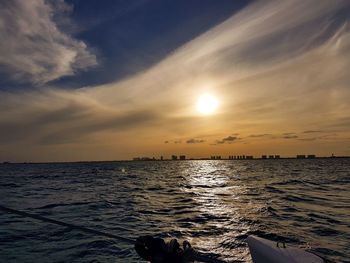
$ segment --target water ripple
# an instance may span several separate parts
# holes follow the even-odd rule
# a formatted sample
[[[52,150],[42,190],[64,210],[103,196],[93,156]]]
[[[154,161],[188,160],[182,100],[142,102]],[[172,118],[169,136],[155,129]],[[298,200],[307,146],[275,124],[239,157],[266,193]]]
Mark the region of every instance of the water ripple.
[[[130,238],[150,234],[165,238],[175,237],[188,240],[199,250],[227,260],[240,260],[244,262],[251,262],[246,242],[247,235],[256,235],[278,241],[284,241],[296,246],[311,246],[313,251],[331,259],[346,262],[350,256],[350,194],[349,159],[310,160],[224,161],[130,162],[45,164],[24,164],[0,165],[0,199],[2,204],[73,223],[92,227],[98,230],[107,231]],[[140,262],[131,246],[113,240],[100,238],[57,226],[50,225],[7,214],[0,214],[0,259],[5,262]]]

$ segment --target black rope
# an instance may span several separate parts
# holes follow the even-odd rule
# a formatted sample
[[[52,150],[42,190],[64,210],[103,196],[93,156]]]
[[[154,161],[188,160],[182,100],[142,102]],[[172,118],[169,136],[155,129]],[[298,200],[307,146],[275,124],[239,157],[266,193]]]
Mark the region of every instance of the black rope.
[[[72,224],[52,219],[35,214],[30,213],[22,211],[20,211],[5,207],[1,205],[0,206],[0,210],[7,211],[5,212],[16,214],[25,217],[27,217],[46,222],[78,230],[84,232],[93,234],[107,237],[120,240],[121,241],[131,244],[135,244],[135,241],[131,239],[104,232],[77,225]]]
[[[16,214],[21,216],[30,218],[45,222],[46,222],[62,226],[77,230],[88,233],[96,235],[104,236],[110,238],[116,239],[130,244],[135,245],[135,240],[128,238],[123,237],[109,233],[100,231],[85,227],[77,225],[56,220],[35,214],[30,213],[13,209],[0,205],[0,210],[4,211],[8,213]],[[200,262],[211,263],[226,263],[226,261],[218,260],[220,259],[211,258],[204,254],[200,252],[195,252],[194,257],[193,259]]]

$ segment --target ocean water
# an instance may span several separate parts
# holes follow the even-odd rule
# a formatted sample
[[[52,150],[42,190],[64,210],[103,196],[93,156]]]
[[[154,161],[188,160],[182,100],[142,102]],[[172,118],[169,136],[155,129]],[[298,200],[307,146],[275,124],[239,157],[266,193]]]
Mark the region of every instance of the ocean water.
[[[322,255],[339,262],[350,262],[350,159],[328,159],[294,160],[282,159],[277,160],[192,161],[71,163],[41,164],[0,164],[0,204],[68,222],[85,226],[130,238],[148,234],[165,238],[172,237],[189,240],[193,246],[199,250],[227,260],[251,261],[245,238],[251,234],[274,240],[285,240],[288,246],[308,247]],[[58,226],[0,212],[0,262],[142,262],[132,247],[119,241],[83,233]]]

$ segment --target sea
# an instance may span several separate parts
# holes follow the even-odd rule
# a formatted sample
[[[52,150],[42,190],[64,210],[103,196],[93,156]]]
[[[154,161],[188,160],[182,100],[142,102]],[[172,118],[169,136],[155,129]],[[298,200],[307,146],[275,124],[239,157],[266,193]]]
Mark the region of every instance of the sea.
[[[20,210],[133,239],[146,234],[167,239],[176,238],[180,241],[188,240],[196,250],[227,261],[252,262],[246,242],[247,235],[255,235],[272,240],[285,242],[287,247],[299,247],[310,250],[336,262],[350,262],[350,158],[327,158],[323,159],[233,160],[140,161],[21,164],[0,164],[0,205]],[[0,211],[0,263],[25,262],[99,262],[103,263],[120,262],[143,262],[136,253],[132,245],[113,239],[81,232],[76,230]]]

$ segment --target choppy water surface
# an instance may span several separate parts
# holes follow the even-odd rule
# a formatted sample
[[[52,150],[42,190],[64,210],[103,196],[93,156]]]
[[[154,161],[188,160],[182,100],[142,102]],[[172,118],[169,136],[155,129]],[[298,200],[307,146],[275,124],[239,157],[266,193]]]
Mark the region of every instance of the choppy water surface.
[[[245,240],[249,233],[275,240],[282,238],[291,244],[305,247],[310,246],[317,252],[334,260],[350,263],[350,159],[317,159],[310,160],[197,161],[155,162],[66,163],[62,164],[14,164],[0,165],[0,200],[1,204],[61,220],[132,238],[147,234],[157,235],[163,237],[175,237],[189,240],[193,246],[203,251],[219,255],[226,260],[240,260],[251,262]],[[141,262],[131,246],[110,239],[86,234],[60,227],[0,212],[0,262]]]

